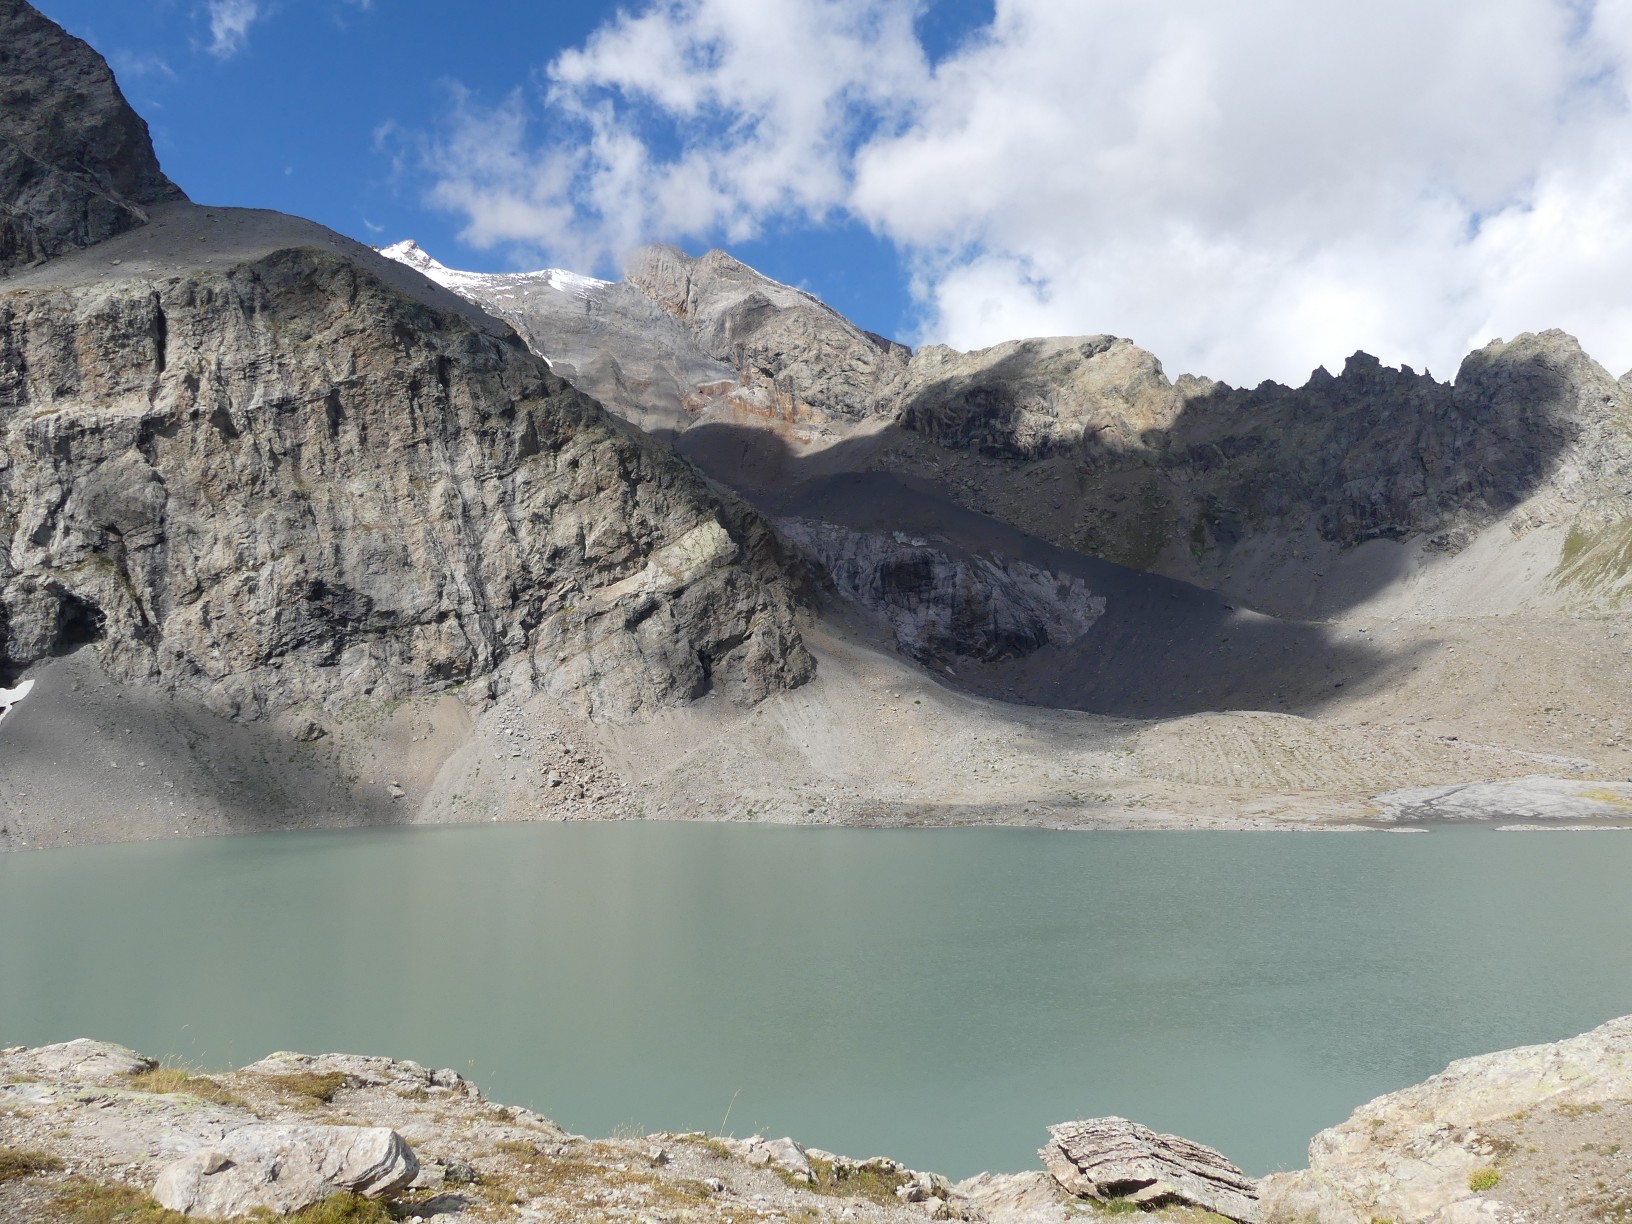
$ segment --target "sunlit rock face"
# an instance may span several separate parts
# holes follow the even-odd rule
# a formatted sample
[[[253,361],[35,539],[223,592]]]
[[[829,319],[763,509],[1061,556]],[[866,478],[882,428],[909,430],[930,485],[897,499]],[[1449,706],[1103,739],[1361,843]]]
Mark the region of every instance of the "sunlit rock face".
[[[795,626],[796,603],[775,536],[757,515],[554,375],[509,328],[416,274],[319,226],[271,213],[193,207],[161,176],[143,128],[95,54],[22,3],[0,2],[1,184],[16,202],[4,242],[11,273],[0,280],[0,657],[6,673],[93,641],[109,674],[192,692],[221,714],[256,716],[298,704],[402,697],[470,683],[551,692],[587,714],[616,717],[718,691],[747,703],[802,682],[814,668]]]

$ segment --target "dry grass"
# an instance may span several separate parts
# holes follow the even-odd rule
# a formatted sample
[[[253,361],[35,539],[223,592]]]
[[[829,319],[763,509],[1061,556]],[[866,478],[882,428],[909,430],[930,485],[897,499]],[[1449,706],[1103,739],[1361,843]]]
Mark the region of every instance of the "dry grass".
[[[35,1150],[0,1147],[0,1183],[60,1171],[63,1167],[61,1161],[48,1153]]]
[[[711,1191],[700,1182],[684,1179],[665,1179],[649,1171],[629,1166],[629,1153],[600,1144],[589,1144],[572,1153],[552,1154],[524,1142],[509,1140],[495,1144],[495,1153],[507,1159],[501,1170],[483,1169],[474,1189],[493,1206],[502,1208],[541,1197],[567,1208],[575,1218],[587,1217],[596,1210],[616,1205],[637,1206],[640,1213],[681,1211],[711,1200]],[[736,1217],[728,1210],[718,1217],[724,1222]]]
[[[207,1076],[195,1075],[183,1067],[168,1065],[128,1076],[129,1086],[136,1091],[158,1094],[180,1093],[221,1105],[244,1106],[244,1101]]]
[[[268,1086],[297,1106],[309,1108],[331,1103],[340,1090],[348,1086],[348,1078],[344,1073],[336,1072],[323,1073],[308,1071],[299,1071],[287,1073],[271,1074],[264,1077]]]
[[[861,1164],[836,1163],[807,1155],[816,1182],[812,1186],[790,1176],[784,1179],[791,1185],[829,1196],[859,1198],[886,1205],[898,1204],[895,1191],[913,1179],[906,1173],[883,1164],[869,1161]]]
[[[133,1187],[118,1183],[97,1183],[84,1180],[77,1180],[63,1189],[52,1206],[67,1224],[200,1224],[200,1222],[159,1206],[149,1196]]]
[[[78,1179],[64,1189],[52,1206],[66,1224],[211,1224],[198,1217],[189,1217],[162,1207],[138,1189],[119,1183],[98,1183]],[[287,1217],[263,1211],[249,1218],[254,1220],[279,1221],[283,1224],[391,1224],[394,1218],[386,1204],[347,1194],[338,1194]]]

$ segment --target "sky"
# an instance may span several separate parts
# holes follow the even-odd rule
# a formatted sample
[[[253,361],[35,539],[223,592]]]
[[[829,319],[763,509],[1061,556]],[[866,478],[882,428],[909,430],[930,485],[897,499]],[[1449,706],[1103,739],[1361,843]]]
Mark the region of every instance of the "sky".
[[[864,327],[907,341],[973,348],[1024,335],[1117,333],[1155,352],[1167,368],[1252,385],[1266,378],[1296,384],[1358,349],[1449,378],[1465,352],[1491,339],[1554,326],[1570,331],[1615,375],[1632,368],[1632,0],[837,0],[499,0],[459,7],[437,0],[36,0],[42,10],[104,53],[152,132],[164,169],[198,201],[293,211],[377,246],[410,236],[448,266],[489,271],[555,266],[612,277],[635,245],[666,240],[695,253],[720,245],[770,276],[813,292]]]

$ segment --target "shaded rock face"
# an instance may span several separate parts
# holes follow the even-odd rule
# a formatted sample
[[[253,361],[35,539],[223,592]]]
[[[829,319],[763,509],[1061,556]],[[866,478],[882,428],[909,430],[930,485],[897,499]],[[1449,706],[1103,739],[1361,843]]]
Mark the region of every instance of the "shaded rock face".
[[[1019,341],[969,354],[931,347],[917,353],[891,400],[902,426],[948,448],[1021,463],[1067,456],[1081,475],[1069,533],[1077,547],[1129,563],[1150,564],[1157,550],[1182,538],[1194,552],[1230,547],[1251,535],[1312,525],[1322,538],[1346,548],[1368,540],[1428,536],[1432,547],[1455,552],[1481,527],[1545,487],[1560,506],[1598,505],[1598,518],[1632,509],[1632,405],[1623,386],[1583,354],[1573,337],[1554,331],[1491,344],[1467,356],[1453,385],[1356,353],[1336,377],[1319,369],[1301,389],[1267,383],[1249,391],[1186,376],[1171,384],[1156,359],[1124,340],[1104,337]]]
[[[1262,1219],[1255,1182],[1213,1149],[1177,1136],[1157,1133],[1141,1125],[1119,1117],[1103,1117],[1049,1127],[1050,1143],[1038,1152],[1049,1172],[1065,1191],[1100,1202],[1123,1200],[1148,1210],[1168,1206],[1196,1206],[1244,1224],[1257,1224]]]
[[[23,0],[0,0],[0,274],[104,239],[144,223],[149,205],[184,198],[161,172],[149,141],[147,127],[124,100],[106,63],[88,45],[66,33]]]
[[[907,366],[909,348],[862,330],[810,295],[770,280],[718,249],[694,260],[673,247],[653,246],[636,252],[626,269],[626,280],[685,325],[704,352],[738,372],[740,381],[767,389],[778,412],[791,420],[811,414],[857,422],[878,414],[884,394]]]
[[[617,716],[719,690],[746,702],[800,682],[813,670],[794,623],[794,602],[772,533],[750,510],[717,496],[658,444],[634,435],[548,371],[514,339],[404,295],[363,264],[325,249],[294,246],[221,268],[160,277],[80,276],[61,289],[38,273],[0,297],[0,625],[10,668],[94,640],[111,675],[197,690],[220,712],[250,716],[293,704],[416,694],[492,676],[558,693],[594,715]],[[185,205],[169,224],[197,223]]]
[[[778,519],[776,527],[825,571],[842,594],[885,617],[893,630],[900,650],[923,664],[939,667],[964,658],[988,662],[1019,658],[1052,643],[1065,644],[1084,636],[1105,611],[1106,600],[1073,575],[1059,575],[1013,558],[955,554],[950,546],[896,532],[889,534],[859,532],[813,518]]]

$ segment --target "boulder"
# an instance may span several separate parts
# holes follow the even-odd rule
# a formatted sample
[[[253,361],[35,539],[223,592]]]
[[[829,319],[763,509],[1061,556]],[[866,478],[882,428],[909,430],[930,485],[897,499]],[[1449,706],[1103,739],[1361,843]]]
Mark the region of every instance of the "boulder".
[[[42,1072],[67,1079],[86,1081],[103,1081],[116,1077],[134,1075],[154,1068],[157,1064],[154,1060],[117,1044],[81,1038],[36,1049],[33,1053],[33,1063]]]
[[[1261,1216],[1255,1182],[1215,1150],[1177,1136],[1158,1133],[1127,1119],[1112,1116],[1065,1123],[1048,1128],[1052,1140],[1039,1153],[1050,1174],[1067,1192],[1102,1203],[1122,1199],[1150,1209],[1172,1206],[1195,1206],[1244,1224],[1259,1224]]]
[[[1632,1099],[1632,1015],[1563,1041],[1505,1050],[1460,1060],[1420,1084],[1376,1098],[1311,1140],[1308,1169],[1270,1175],[1261,1185],[1266,1218],[1276,1222],[1318,1218],[1322,1224],[1364,1224],[1381,1217],[1406,1223],[1458,1224],[1520,1215],[1546,1185],[1548,1218],[1600,1218],[1591,1205],[1583,1216],[1567,1215],[1559,1205],[1600,1178],[1586,1167],[1589,1161],[1602,1161],[1602,1184],[1624,1184],[1629,1166],[1620,1145],[1608,1142],[1612,1122]],[[1559,1165],[1558,1152],[1569,1155],[1568,1176],[1551,1167],[1504,1175],[1485,1192],[1473,1189],[1479,1171],[1533,1164]]]
[[[1067,1195],[1053,1177],[1041,1171],[1028,1171],[1016,1174],[981,1173],[952,1187],[953,1191],[969,1201],[985,1218],[988,1224],[1064,1224],[1080,1214],[1081,1203]]]
[[[252,1125],[235,1129],[208,1148],[197,1150],[165,1167],[154,1186],[153,1198],[163,1206],[186,1215],[225,1219],[243,1217],[259,1210],[289,1215],[337,1193],[349,1192],[371,1198],[386,1198],[406,1188],[418,1175],[418,1159],[399,1134],[385,1127]]]

